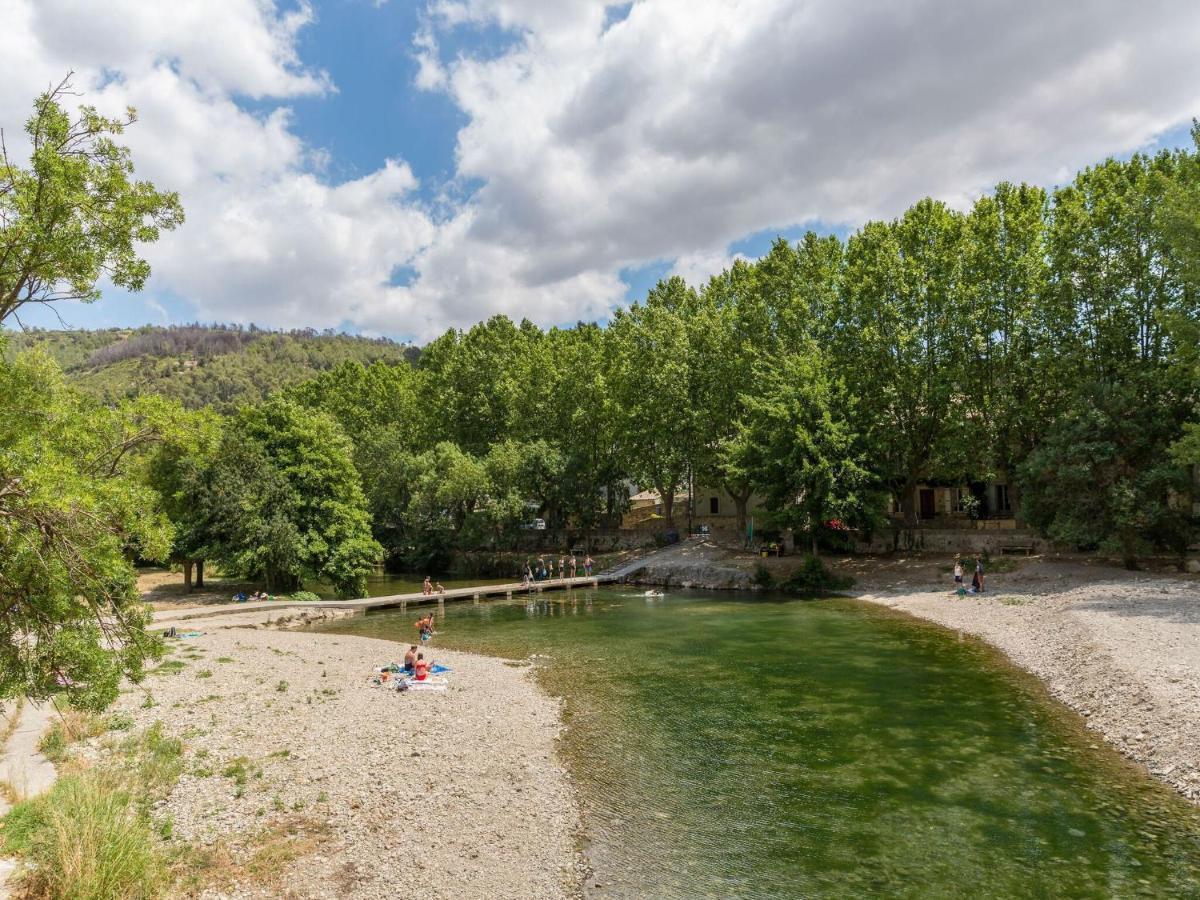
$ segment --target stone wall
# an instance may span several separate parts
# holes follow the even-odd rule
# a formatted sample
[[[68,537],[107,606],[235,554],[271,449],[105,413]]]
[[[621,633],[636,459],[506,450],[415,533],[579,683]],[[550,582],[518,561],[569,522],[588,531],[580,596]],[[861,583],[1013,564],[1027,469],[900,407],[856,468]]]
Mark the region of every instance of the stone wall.
[[[887,553],[897,551],[913,551],[983,553],[994,556],[999,555],[1007,548],[1027,547],[1037,554],[1053,550],[1050,542],[1031,531],[1022,529],[988,530],[973,528],[965,529],[909,529],[899,528],[877,532],[869,541],[859,540],[855,551],[869,553]]]

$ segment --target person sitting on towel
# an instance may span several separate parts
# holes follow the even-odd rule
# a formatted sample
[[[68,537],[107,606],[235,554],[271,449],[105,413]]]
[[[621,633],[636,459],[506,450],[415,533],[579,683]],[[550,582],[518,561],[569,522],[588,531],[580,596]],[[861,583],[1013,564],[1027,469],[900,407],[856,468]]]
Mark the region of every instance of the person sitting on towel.
[[[404,659],[404,669],[407,674],[414,674],[417,651],[417,645],[411,645],[409,649],[405,654]]]
[[[423,653],[418,653],[416,659],[414,667],[415,669],[415,677],[417,681],[423,681],[428,678],[433,661],[426,661]]]

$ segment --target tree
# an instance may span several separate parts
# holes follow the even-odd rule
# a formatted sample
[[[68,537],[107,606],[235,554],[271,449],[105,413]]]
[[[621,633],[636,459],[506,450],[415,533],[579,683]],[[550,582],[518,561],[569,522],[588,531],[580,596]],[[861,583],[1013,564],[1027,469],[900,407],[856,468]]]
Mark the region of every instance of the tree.
[[[78,706],[101,709],[116,696],[121,677],[139,681],[146,660],[161,654],[161,645],[144,631],[150,617],[138,594],[131,558],[161,559],[168,553],[173,533],[141,471],[143,450],[169,430],[174,409],[153,397],[108,408],[92,406],[66,387],[58,368],[37,353],[7,361],[0,352],[0,605],[0,694],[41,699],[63,692]],[[103,273],[116,284],[137,290],[150,272],[134,243],[155,241],[161,228],[174,228],[183,218],[177,198],[143,182],[131,182],[132,164],[127,150],[113,140],[130,121],[107,120],[85,106],[73,122],[58,104],[69,85],[65,82],[38,98],[26,129],[32,148],[29,168],[18,167],[0,143],[0,324],[26,304],[97,298],[96,282]]]
[[[580,324],[571,329],[553,329],[545,336],[543,370],[551,373],[549,416],[543,420],[548,427],[544,436],[562,455],[559,500],[563,521],[585,531],[616,521],[621,511],[622,484],[627,474],[619,439],[621,408],[612,388],[614,384],[605,332],[593,324]]]
[[[435,439],[451,441],[470,454],[483,455],[492,444],[527,432],[529,422],[535,426],[545,409],[547,372],[529,370],[529,357],[542,338],[541,332],[527,321],[518,327],[505,316],[497,315],[465,332],[449,331],[425,348],[420,361],[420,368],[427,378],[425,395],[429,402],[429,432]]]
[[[5,144],[0,157],[0,322],[27,304],[49,304],[64,300],[94,301],[100,296],[95,284],[103,274],[115,285],[139,291],[150,273],[148,263],[137,255],[136,244],[156,241],[162,229],[174,229],[184,220],[177,194],[158,192],[150,182],[132,180],[133,166],[128,149],[113,140],[137,119],[131,107],[123,119],[101,117],[93,107],[82,106],[73,120],[60,103],[71,92],[69,78],[37,98],[25,129],[31,146],[29,166],[23,169],[10,159]]]
[[[745,412],[736,434],[724,447],[730,470],[762,493],[773,518],[786,528],[806,530],[810,535],[813,555],[818,555],[818,536],[832,518],[853,522],[870,513],[875,495],[868,491],[873,477],[866,468],[853,430],[839,408],[844,402],[844,388],[830,377],[827,358],[811,340],[780,357],[763,361],[756,369],[757,389],[743,397]]]
[[[963,395],[968,399],[975,439],[967,443],[974,451],[967,467],[976,478],[1005,474],[1013,491],[1013,504],[1019,503],[1014,477],[1017,464],[1036,446],[1056,412],[1062,408],[1070,377],[1059,349],[1065,323],[1046,302],[1049,280],[1047,249],[1048,204],[1042,188],[1004,183],[975,203],[965,222],[963,279],[968,311],[963,324],[970,357],[964,369]]]
[[[911,499],[917,482],[929,478],[959,479],[969,465],[971,410],[962,403],[969,307],[961,276],[963,218],[942,204],[926,198],[893,223],[869,222],[848,241],[844,281],[830,325],[836,365],[858,403],[858,429],[868,442],[872,461],[903,508],[907,524],[915,526],[918,516]]]
[[[329,415],[304,408],[280,397],[243,411],[228,431],[212,466],[202,471],[193,490],[206,525],[205,543],[226,568],[251,577],[265,577],[270,590],[295,591],[307,579],[328,580],[343,597],[365,594],[366,578],[383,554],[372,534],[359,474],[353,464],[349,442]]]
[[[175,429],[153,456],[147,468],[147,481],[159,494],[162,508],[174,526],[175,537],[170,556],[183,567],[185,588],[190,591],[193,586],[193,569],[196,574],[194,586],[201,589],[204,585],[204,566],[206,558],[211,556],[211,511],[204,506],[205,493],[200,489],[204,475],[215,463],[221,444],[219,418],[209,410],[187,414],[185,424]]]
[[[1138,557],[1158,547],[1182,553],[1187,544],[1189,529],[1186,511],[1171,500],[1188,489],[1187,473],[1166,454],[1166,446],[1178,433],[1178,423],[1142,401],[1146,387],[1131,379],[1112,385],[1092,384],[1051,427],[1044,440],[1023,463],[1020,470],[1026,497],[1025,512],[1027,519],[1056,541],[1083,550],[1100,550],[1117,553],[1132,569]]]
[[[737,531],[744,534],[752,485],[728,454],[741,427],[746,397],[755,393],[762,361],[789,351],[822,334],[823,325],[841,282],[842,244],[836,237],[819,237],[809,231],[795,248],[782,238],[776,240],[767,255],[752,264],[739,260],[728,270],[712,278],[702,293],[698,310],[688,319],[692,350],[693,407],[706,412],[706,432],[699,464],[700,478],[718,481],[735,502]]]
[[[680,277],[673,277],[652,288],[645,304],[635,304],[627,311],[617,311],[609,330],[614,392],[619,405],[619,438],[632,475],[639,483],[652,485],[661,496],[666,529],[674,529],[674,502],[676,489],[685,482],[699,445],[698,411],[691,404],[692,372],[686,315],[696,302],[695,293]]]
[[[29,696],[37,701],[64,692],[76,706],[100,710],[115,698],[122,677],[140,681],[145,661],[161,655],[161,644],[145,631],[150,620],[148,609],[140,602],[132,558],[165,559],[171,545],[172,527],[158,509],[158,498],[140,476],[140,454],[159,439],[170,426],[171,409],[153,397],[114,408],[94,407],[65,385],[60,371],[44,356],[32,351],[0,365],[0,605],[0,696]]]

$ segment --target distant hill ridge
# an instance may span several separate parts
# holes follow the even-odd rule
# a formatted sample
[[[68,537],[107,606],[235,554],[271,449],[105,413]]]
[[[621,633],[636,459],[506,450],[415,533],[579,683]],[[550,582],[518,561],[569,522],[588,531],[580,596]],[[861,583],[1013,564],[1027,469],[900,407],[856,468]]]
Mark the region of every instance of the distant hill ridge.
[[[225,411],[266,398],[269,394],[348,361],[411,363],[420,355],[418,348],[383,338],[371,338],[311,329],[278,331],[232,325],[198,324],[91,330],[33,330],[7,333],[10,353],[35,345],[43,347],[60,365],[79,388],[108,404],[140,394],[153,393],[173,397],[192,408],[209,405]]]

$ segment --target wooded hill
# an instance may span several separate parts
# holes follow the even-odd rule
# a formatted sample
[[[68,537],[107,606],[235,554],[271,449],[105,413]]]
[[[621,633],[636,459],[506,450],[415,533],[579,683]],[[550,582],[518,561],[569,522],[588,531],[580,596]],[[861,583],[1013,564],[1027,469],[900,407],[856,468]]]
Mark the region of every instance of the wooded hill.
[[[297,384],[349,360],[362,363],[414,361],[419,354],[417,348],[385,339],[377,339],[312,330],[270,331],[250,326],[195,324],[165,327],[116,328],[97,330],[32,330],[9,333],[8,355],[37,345],[45,349],[77,387],[106,404],[146,393],[177,399],[188,408],[210,406],[226,413],[243,404],[259,402],[278,390]]]

